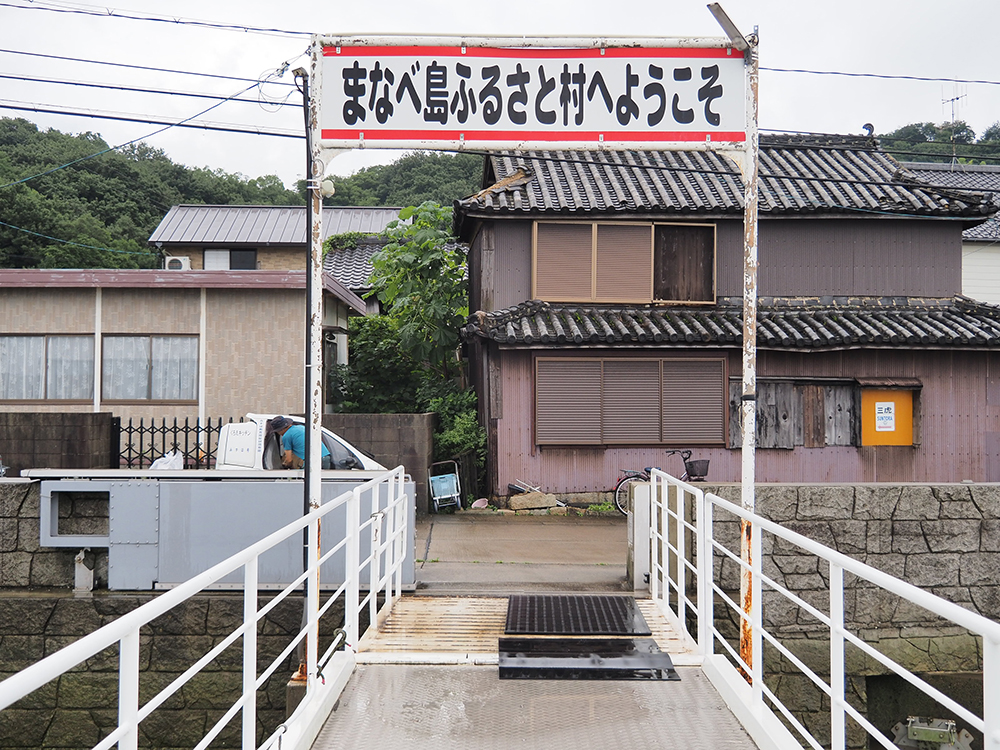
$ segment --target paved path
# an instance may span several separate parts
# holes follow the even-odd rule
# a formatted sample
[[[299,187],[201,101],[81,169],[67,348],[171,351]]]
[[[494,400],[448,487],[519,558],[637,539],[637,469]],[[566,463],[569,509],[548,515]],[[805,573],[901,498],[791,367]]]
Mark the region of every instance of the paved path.
[[[456,513],[425,516],[417,520],[416,528],[417,586],[420,593],[515,593],[519,591],[553,590],[601,592],[625,590],[627,538],[625,517],[577,517]]]

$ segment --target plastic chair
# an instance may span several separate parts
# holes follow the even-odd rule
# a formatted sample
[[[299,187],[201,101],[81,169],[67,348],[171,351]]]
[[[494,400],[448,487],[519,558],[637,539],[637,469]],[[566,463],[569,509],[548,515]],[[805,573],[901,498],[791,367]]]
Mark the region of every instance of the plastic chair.
[[[458,465],[456,461],[442,461],[431,464],[429,477],[430,491],[433,504],[433,510],[436,514],[443,508],[451,506],[461,510],[461,490],[458,472]],[[433,474],[435,467],[448,467],[453,470],[448,473]]]

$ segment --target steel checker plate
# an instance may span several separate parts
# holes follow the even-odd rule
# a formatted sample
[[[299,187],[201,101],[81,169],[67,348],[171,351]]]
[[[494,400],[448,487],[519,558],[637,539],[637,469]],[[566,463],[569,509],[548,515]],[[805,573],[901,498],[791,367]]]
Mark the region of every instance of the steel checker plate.
[[[653,639],[611,638],[600,639],[575,637],[571,638],[499,638],[499,678],[504,679],[590,679],[623,680],[629,679],[680,680],[669,655],[661,651]]]
[[[573,635],[650,636],[651,632],[634,598],[625,596],[581,595],[513,595],[509,597],[505,633],[529,635]]]

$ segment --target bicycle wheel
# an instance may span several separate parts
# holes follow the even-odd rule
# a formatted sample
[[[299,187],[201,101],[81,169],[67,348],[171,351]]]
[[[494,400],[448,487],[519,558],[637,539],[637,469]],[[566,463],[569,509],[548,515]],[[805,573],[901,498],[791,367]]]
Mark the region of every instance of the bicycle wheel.
[[[615,505],[620,513],[627,516],[630,502],[630,488],[631,484],[645,480],[641,475],[631,474],[621,478],[615,488],[615,493],[614,497]]]

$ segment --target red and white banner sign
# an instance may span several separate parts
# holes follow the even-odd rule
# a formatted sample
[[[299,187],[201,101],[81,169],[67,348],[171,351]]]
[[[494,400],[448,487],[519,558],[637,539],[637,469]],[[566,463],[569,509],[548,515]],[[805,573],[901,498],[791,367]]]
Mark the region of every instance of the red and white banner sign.
[[[741,143],[745,140],[744,60],[741,54],[727,47],[619,47],[590,48],[399,45],[366,45],[340,46],[320,44],[321,87],[318,131],[324,147],[582,148],[663,148],[666,144]]]

